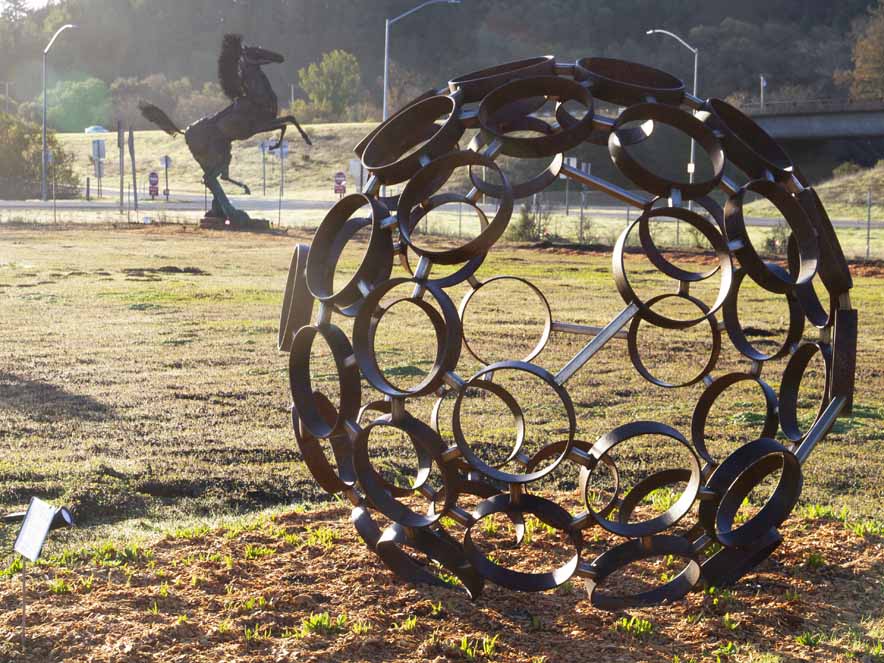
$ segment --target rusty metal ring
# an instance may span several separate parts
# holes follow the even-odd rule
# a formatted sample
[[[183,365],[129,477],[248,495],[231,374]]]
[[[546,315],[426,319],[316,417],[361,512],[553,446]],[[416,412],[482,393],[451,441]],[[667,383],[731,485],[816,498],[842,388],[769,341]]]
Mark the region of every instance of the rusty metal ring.
[[[694,588],[701,578],[701,570],[691,541],[683,537],[668,535],[654,535],[624,542],[603,553],[592,562],[591,567],[593,574],[586,579],[586,585],[590,600],[594,607],[605,610],[618,610],[642,607],[679,600]],[[619,570],[637,561],[666,555],[676,556],[688,560],[685,569],[673,579],[658,587],[631,595],[612,595],[598,591],[605,580]]]
[[[525,198],[541,191],[554,182],[560,173],[564,162],[564,155],[560,153],[553,156],[550,162],[544,170],[527,180],[511,185],[513,198],[518,199]],[[505,132],[526,131],[533,131],[548,135],[554,132],[550,124],[538,118],[528,116],[506,123]],[[500,199],[504,192],[504,188],[483,179],[470,166],[470,178],[474,187],[485,195]],[[470,150],[480,152],[489,142],[488,137],[481,132],[475,135],[468,146]]]
[[[739,320],[738,305],[738,299],[741,285],[746,273],[745,269],[741,268],[735,272],[733,283],[722,310],[723,321],[728,335],[732,343],[739,352],[753,361],[764,362],[782,357],[788,354],[792,346],[800,340],[804,329],[804,316],[794,291],[785,293],[789,310],[789,324],[783,344],[773,353],[763,353],[750,343]],[[767,263],[765,268],[774,273],[786,271],[774,263]]]
[[[511,217],[513,205],[512,189],[507,178],[493,160],[483,155],[468,150],[452,152],[436,159],[424,167],[410,180],[401,194],[397,214],[401,240],[417,254],[440,264],[457,264],[485,254],[504,233]],[[415,226],[412,217],[414,208],[420,205],[439,189],[439,174],[450,175],[455,169],[472,165],[485,166],[494,170],[502,180],[503,192],[497,211],[488,226],[476,237],[455,248],[438,250],[428,249],[417,246],[410,232]]]
[[[568,441],[558,441],[547,444],[539,450],[524,464],[527,472],[534,472],[542,462],[560,455]],[[611,472],[614,483],[613,494],[603,507],[596,512],[603,516],[607,516],[619,504],[620,478],[616,463],[609,456],[604,456],[599,460]],[[588,454],[592,447],[592,443],[584,440],[574,439],[572,447]],[[583,500],[586,501],[586,495]]]
[[[766,172],[770,172],[772,176],[778,180],[788,179],[792,176],[793,166],[792,161],[781,147],[757,123],[733,106],[719,99],[711,98],[705,103],[704,108],[710,110],[709,123],[723,135],[721,139],[727,153],[728,160],[732,162],[752,179],[764,178]]]
[[[387,120],[366,145],[362,157],[363,166],[383,183],[388,185],[403,182],[414,176],[429,161],[454,149],[465,129],[459,118],[460,103],[452,96],[440,95],[422,100]],[[440,127],[435,124],[441,116],[447,116]]]
[[[636,523],[624,523],[604,517],[593,509],[587,502],[586,508],[600,526],[610,532],[622,537],[644,537],[656,534],[677,523],[688,513],[698,494],[701,482],[701,470],[697,455],[688,440],[675,429],[662,423],[651,421],[635,421],[615,428],[598,439],[593,446],[590,455],[598,461],[620,444],[634,438],[646,435],[658,435],[670,438],[681,444],[689,453],[691,461],[690,478],[685,489],[679,499],[663,513],[650,519]],[[580,472],[580,493],[586,497],[589,480],[595,467],[583,467]]]
[[[828,291],[828,308],[824,307],[813,286],[813,279],[811,282],[795,287],[793,292],[807,319],[811,324],[820,329],[830,326],[834,321],[834,314],[837,307],[837,297]],[[799,272],[799,261],[798,250],[794,235],[790,233],[787,245],[787,254],[789,271],[793,276]],[[821,281],[824,261],[821,261],[818,272]]]
[[[292,404],[291,411],[292,424],[296,440],[304,462],[311,474],[322,488],[332,494],[345,491],[354,486],[356,481],[352,460],[352,445],[346,433],[338,433],[330,437],[330,441],[337,468],[333,467],[322,450],[319,440],[308,432],[302,430],[296,408]],[[320,413],[330,425],[334,422],[338,412],[322,392],[314,392],[314,398],[318,405]]]
[[[293,337],[292,347],[289,357],[289,376],[290,388],[294,404],[304,429],[315,437],[323,439],[341,431],[346,420],[355,420],[360,406],[361,392],[359,372],[353,357],[353,349],[348,338],[340,328],[330,323],[324,324],[304,326]],[[334,424],[329,424],[322,415],[320,407],[313,395],[312,382],[310,372],[310,359],[312,344],[317,334],[323,338],[331,351],[336,368],[340,393],[340,402]]]
[[[490,284],[502,281],[516,281],[529,287],[537,296],[544,308],[546,315],[544,329],[538,341],[525,357],[520,358],[525,362],[530,362],[542,352],[548,342],[552,328],[552,312],[548,301],[540,289],[526,279],[517,276],[501,275],[480,282],[464,295],[458,308],[458,312],[461,322],[463,343],[468,352],[478,361],[486,366],[490,363],[484,359],[470,346],[467,336],[465,320],[468,307],[476,293]]]
[[[722,587],[734,584],[744,575],[756,567],[776,550],[782,542],[782,537],[776,529],[772,529],[750,546],[745,548],[722,548],[705,560],[701,565],[701,569],[704,582],[708,586]]]
[[[642,214],[639,220],[639,239],[645,254],[658,270],[670,277],[683,282],[698,282],[709,278],[719,271],[724,272],[723,266],[727,265],[728,271],[732,272],[732,264],[726,240],[721,231],[721,226],[714,225],[698,214],[685,208],[665,206],[652,209]],[[673,218],[684,221],[697,230],[708,240],[716,254],[719,263],[713,268],[704,272],[694,272],[682,269],[665,258],[654,242],[649,227],[649,220],[656,217]],[[706,198],[701,204],[715,203],[710,199]],[[729,290],[730,282],[728,278],[728,284],[721,286]]]
[[[628,106],[652,98],[661,103],[678,105],[682,102],[685,92],[685,85],[681,80],[663,71],[642,64],[609,58],[585,57],[577,61],[577,78],[589,81],[592,94],[599,99],[622,106]]]
[[[640,187],[658,196],[669,197],[673,190],[678,190],[684,200],[691,200],[705,196],[717,186],[723,174],[726,161],[724,151],[713,130],[691,114],[677,107],[661,103],[639,103],[628,107],[620,114],[609,137],[608,147],[612,159],[619,170],[631,181]],[[629,122],[649,120],[672,127],[688,135],[706,152],[712,165],[713,172],[709,178],[691,183],[673,181],[658,175],[643,165],[631,155],[625,145],[626,139],[620,140],[619,131]]]
[[[390,414],[392,409],[390,400],[378,400],[366,404],[360,408],[356,423],[362,424],[363,419],[368,412],[377,412],[383,415]],[[407,488],[388,481],[381,474],[381,479],[387,491],[394,497],[405,497],[414,493],[414,488],[410,487]],[[418,467],[429,466],[432,462],[432,456],[421,446],[414,446],[414,450],[418,460]]]
[[[484,587],[484,580],[471,565],[457,545],[447,537],[428,529],[407,529],[394,522],[381,535],[376,550],[382,559],[392,554],[392,561],[398,560],[399,554],[411,558],[402,548],[409,547],[425,555],[429,559],[436,562],[458,578],[471,599],[476,599]],[[423,572],[432,577],[432,583],[422,579],[423,584],[445,584],[428,569]]]
[[[452,413],[452,432],[461,454],[471,466],[492,480],[518,484],[535,481],[550,473],[570,453],[576,429],[576,415],[572,401],[567,391],[557,383],[554,376],[545,369],[527,362],[511,360],[492,364],[481,369],[476,373],[458,390]],[[525,473],[515,473],[505,472],[482,461],[472,450],[464,435],[460,419],[462,399],[469,388],[479,386],[488,389],[484,376],[503,370],[517,370],[532,375],[544,381],[557,394],[565,409],[569,427],[567,441],[561,454],[553,463],[541,470]],[[524,438],[524,417],[517,421],[517,444],[521,447],[520,438]]]
[[[436,336],[437,348],[432,368],[419,384],[409,389],[401,389],[390,383],[379,366],[374,348],[374,340],[378,324],[389,307],[379,309],[382,298],[393,289],[404,284],[418,285],[418,280],[396,277],[376,286],[366,297],[362,308],[354,321],[353,330],[353,351],[360,370],[371,385],[387,396],[394,398],[416,397],[434,392],[441,384],[443,375],[455,367],[460,355],[462,331],[457,309],[443,289],[431,284],[423,284],[426,292],[430,293],[441,311],[441,316],[432,305],[421,299],[412,298],[408,300],[423,310],[430,320]]]
[[[358,310],[364,293],[377,283],[389,277],[392,266],[393,247],[391,229],[381,227],[381,221],[390,215],[373,197],[361,194],[351,194],[338,201],[327,214],[316,231],[306,264],[306,284],[313,297],[322,302],[333,304],[343,313],[353,315]],[[371,226],[371,234],[361,262],[352,277],[340,288],[334,289],[335,268],[345,245],[360,228]],[[371,217],[369,221],[351,218],[354,213],[366,205],[370,205]]]
[[[384,415],[362,428],[353,441],[353,463],[355,472],[367,498],[376,509],[395,522],[407,527],[417,528],[428,527],[436,523],[455,502],[459,493],[459,477],[455,469],[443,461],[441,454],[441,442],[435,432],[429,426],[407,414],[394,420],[390,415]],[[379,427],[389,427],[404,431],[418,452],[419,465],[410,494],[420,490],[429,478],[433,462],[439,467],[445,492],[442,508],[434,511],[429,515],[414,511],[390,493],[386,488],[387,482],[373,466],[368,451],[368,444],[371,431]]]
[[[802,379],[814,355],[819,354],[823,361],[824,371],[824,389],[816,419],[821,415],[829,401],[829,395],[831,380],[832,350],[830,345],[822,343],[804,343],[797,348],[790,358],[784,371],[779,392],[779,412],[780,426],[784,435],[793,443],[801,441],[804,436],[799,427],[797,415],[799,391]]]
[[[733,452],[720,464],[708,479],[706,489],[716,498],[700,501],[699,520],[709,534],[725,547],[749,548],[785,521],[797,502],[803,482],[800,464],[794,454],[773,439],[762,437],[744,445]],[[737,528],[733,528],[735,517],[745,499],[762,480],[778,469],[782,470],[778,483],[773,493],[760,511]]]
[[[718,257],[721,270],[721,281],[717,298],[704,314],[697,318],[685,320],[670,318],[654,312],[647,302],[641,300],[629,281],[625,264],[626,243],[630,234],[636,226],[647,224],[648,218],[656,216],[668,216],[672,214],[669,208],[665,208],[662,214],[656,214],[657,210],[648,210],[628,226],[619,236],[612,253],[612,269],[616,287],[625,303],[637,306],[641,317],[654,325],[667,329],[684,329],[695,325],[711,317],[725,303],[732,284],[733,268],[728,252],[719,250]],[[708,224],[701,218],[688,213],[679,217],[692,220],[701,219],[708,230]],[[714,237],[710,229],[709,237]]]
[[[593,129],[593,102],[591,94],[585,87],[569,79],[555,76],[541,76],[530,78],[521,78],[507,83],[492,91],[482,100],[478,113],[479,124],[487,142],[492,138],[500,143],[502,153],[509,156],[528,158],[553,157],[577,146],[589,137]],[[536,137],[511,137],[506,121],[497,119],[498,112],[519,100],[542,95],[557,99],[558,105],[569,99],[581,103],[586,109],[586,114],[576,123],[549,134]]]
[[[553,502],[537,496],[525,494],[519,496],[518,500],[514,502],[509,494],[501,494],[485,500],[478,505],[473,513],[475,520],[466,531],[463,544],[465,555],[475,569],[485,578],[501,586],[518,591],[536,592],[549,590],[559,586],[571,578],[579,565],[583,542],[581,532],[570,528],[570,515],[561,507]],[[561,566],[550,572],[538,573],[515,571],[491,561],[472,541],[472,529],[484,518],[498,513],[507,515],[516,514],[523,517],[526,513],[533,515],[546,524],[564,532],[576,549],[574,556]]]
[[[749,373],[733,372],[720,377],[710,383],[701,395],[696,404],[692,415],[691,428],[691,434],[692,442],[697,453],[703,460],[711,465],[717,464],[709,452],[706,443],[706,425],[709,414],[715,402],[722,393],[735,384],[745,381],[752,381],[759,385],[765,400],[766,411],[764,423],[760,437],[772,437],[776,432],[779,424],[777,395],[771,387],[759,377]]]
[[[853,286],[850,270],[833,225],[815,190],[808,187],[796,194],[797,200],[804,210],[817,233],[820,246],[820,260],[817,267],[821,279],[830,294],[834,298],[850,290]]]
[[[633,365],[642,377],[653,384],[666,388],[676,388],[688,386],[701,381],[713,370],[717,362],[721,346],[721,333],[716,319],[713,315],[706,318],[712,334],[712,347],[709,358],[701,370],[694,376],[684,382],[670,383],[655,377],[647,368],[641,359],[638,344],[638,331],[643,318],[637,316],[633,320],[627,333],[628,351]],[[650,310],[657,302],[671,298],[680,298],[692,303],[705,313],[708,313],[709,309],[702,301],[687,294],[672,293],[655,296],[648,300],[646,305]]]
[[[555,71],[555,57],[551,55],[545,55],[506,63],[482,69],[455,77],[449,81],[449,90],[453,93],[459,90],[463,96],[463,103],[470,103],[480,101],[493,90],[506,83],[516,79],[541,75],[552,75]]]
[[[628,524],[637,506],[647,497],[656,490],[682,482],[687,483],[691,478],[691,470],[683,469],[670,469],[657,472],[641,480],[623,497],[618,509],[618,519],[621,524]]]
[[[288,352],[291,348],[292,339],[296,331],[302,326],[309,324],[313,308],[314,300],[306,284],[305,269],[310,246],[303,244],[297,244],[294,249],[288,274],[285,288],[279,326],[277,344],[278,350]]]
[[[778,184],[767,180],[754,180],[747,183],[728,199],[725,208],[725,228],[735,254],[741,265],[758,285],[772,292],[784,294],[796,286],[808,284],[816,273],[819,260],[819,247],[818,236],[804,209],[793,196]],[[784,270],[777,271],[768,268],[768,264],[758,254],[751,242],[743,215],[743,205],[746,192],[752,192],[761,195],[774,205],[783,216],[795,237],[799,258],[799,272],[794,277]]]
[[[462,203],[470,205],[475,211],[479,217],[481,232],[488,226],[487,216],[477,202],[461,194],[450,192],[430,196],[419,206],[412,210],[411,221],[413,230],[429,212],[443,205],[453,203]],[[487,253],[481,253],[465,262],[463,266],[443,277],[430,278],[422,279],[422,283],[433,284],[443,288],[451,287],[457,285],[470,278],[484,262]],[[400,264],[410,275],[414,276],[414,271],[411,266],[408,257],[408,244],[400,241],[398,245]]]

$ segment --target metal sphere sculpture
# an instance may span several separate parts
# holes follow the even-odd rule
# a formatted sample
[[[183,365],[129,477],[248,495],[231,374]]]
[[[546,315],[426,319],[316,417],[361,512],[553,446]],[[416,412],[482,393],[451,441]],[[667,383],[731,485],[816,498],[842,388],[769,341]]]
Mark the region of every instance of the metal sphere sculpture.
[[[294,434],[306,464],[321,487],[352,502],[352,522],[363,540],[395,574],[409,582],[440,583],[434,567],[458,578],[471,597],[480,593],[486,580],[520,591],[549,591],[576,575],[584,580],[593,605],[613,610],[677,600],[699,583],[730,585],[770,555],[782,540],[778,530],[797,502],[802,486],[802,465],[839,416],[852,411],[858,314],[850,305],[851,274],[820,199],[780,147],[753,120],[722,100],[696,98],[676,77],[643,65],[601,57],[563,63],[545,56],[500,65],[454,78],[446,87],[423,94],[373,130],[354,148],[371,177],[361,193],[347,196],[334,205],[317,230],[311,246],[297,245],[289,272],[279,334],[279,349],[288,351]],[[549,314],[542,340],[526,358],[488,364],[468,378],[457,373],[463,348],[481,362],[463,335],[462,318],[470,297],[484,285],[474,274],[506,229],[516,201],[540,192],[561,176],[604,192],[637,209],[638,217],[624,230],[613,250],[613,279],[626,307],[603,328],[554,321]],[[653,420],[620,425],[591,443],[579,440],[576,408],[565,385],[611,338],[627,336],[633,365],[643,377],[662,388],[680,387],[655,378],[640,361],[635,332],[640,322],[669,330],[708,324],[714,340],[711,360],[686,384],[705,384],[687,432]],[[397,388],[380,368],[374,351],[377,325],[391,306],[404,300],[422,309],[436,336],[435,361],[423,380],[413,388]],[[529,514],[562,533],[574,552],[562,566],[541,574],[512,569],[485,554],[474,539],[478,523],[496,513],[510,519],[521,542]],[[762,436],[717,459],[707,449],[706,420],[715,401],[741,381],[760,385],[766,404]],[[520,448],[526,428],[521,403],[492,377],[505,370],[544,382],[567,413],[567,433],[529,457]],[[702,181],[674,182],[653,171],[632,154],[629,147],[646,139],[657,125],[666,125],[691,137],[707,153],[712,172]],[[484,461],[463,430],[460,412],[466,396],[479,390],[504,402],[516,421],[517,438],[503,464]],[[738,317],[738,297],[745,278],[788,300],[789,318],[786,342],[770,353],[752,344]],[[626,440],[650,435],[667,437],[688,452],[687,468],[657,470],[622,495],[611,451]],[[655,245],[648,224],[660,216],[689,224],[713,246],[718,264],[706,272],[691,272],[671,262]],[[768,200],[781,212],[790,230],[787,265],[764,260],[753,245],[742,211],[747,193]],[[481,220],[481,232],[451,249],[423,243],[416,228],[428,211],[450,202],[471,205]],[[420,467],[410,488],[387,481],[373,464],[368,450],[371,431],[397,429],[411,441]],[[665,555],[685,561],[681,571],[650,590],[617,593],[604,586],[612,574],[635,562]],[[675,285],[672,293],[642,300],[631,283],[623,260],[628,235],[636,229],[643,254]],[[531,491],[532,484],[564,464],[579,466],[583,512],[576,514]],[[586,142],[606,147],[616,168],[642,192],[635,193],[568,164],[563,155]],[[812,426],[802,431],[797,418],[799,385],[812,359],[825,367],[824,397]],[[555,374],[532,362],[552,331],[590,336],[589,341]],[[320,336],[328,346],[336,367],[340,399],[335,405],[311,386],[311,348]],[[334,273],[344,245],[361,230],[369,238],[360,265],[345,283],[335,286]],[[659,516],[634,522],[635,507],[657,488],[684,484],[682,494]],[[524,181],[513,182],[496,157],[550,159],[544,171]],[[746,496],[766,478],[779,476],[775,488],[761,510],[743,522],[736,515]],[[744,370],[713,377],[723,331],[746,362]],[[585,497],[596,469],[608,471],[618,483],[608,504],[600,508]],[[593,559],[586,558],[585,532],[600,527],[623,540]],[[665,316],[655,304],[667,297],[693,302],[698,312],[692,320]],[[762,366],[777,357],[787,361],[778,394],[761,377]],[[690,286],[715,275],[721,282],[715,302],[705,303],[690,293]],[[408,412],[411,398],[438,396],[430,425]],[[439,402],[452,398],[451,445],[439,433]],[[471,287],[459,309],[445,291],[460,283]],[[466,168],[472,190],[456,194],[453,173]],[[616,117],[607,117],[593,106],[599,100],[622,108]],[[390,278],[397,255],[411,276]],[[382,187],[405,183],[400,195],[384,197]],[[693,527],[674,527],[690,512],[698,517]],[[819,330],[815,341],[801,341],[806,325]],[[458,144],[468,129],[478,130],[465,150]],[[709,195],[717,189],[727,198],[723,209]],[[397,287],[410,293],[390,303],[389,293]],[[460,505],[466,495],[479,502],[471,511]],[[350,336],[338,324],[352,317]],[[383,398],[364,398],[367,385]],[[554,118],[538,110],[554,103]],[[743,176],[725,176],[728,163]],[[439,475],[435,489],[428,480],[431,471]],[[494,205],[479,207],[482,195]]]

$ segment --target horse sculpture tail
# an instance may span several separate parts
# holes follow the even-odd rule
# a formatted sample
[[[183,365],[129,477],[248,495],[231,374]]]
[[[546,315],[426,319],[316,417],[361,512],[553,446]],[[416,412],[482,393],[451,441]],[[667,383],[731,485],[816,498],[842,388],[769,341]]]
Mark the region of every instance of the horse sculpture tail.
[[[168,134],[173,137],[177,134],[185,133],[179,129],[164,111],[152,104],[142,101],[138,105],[143,117],[159,127]]]

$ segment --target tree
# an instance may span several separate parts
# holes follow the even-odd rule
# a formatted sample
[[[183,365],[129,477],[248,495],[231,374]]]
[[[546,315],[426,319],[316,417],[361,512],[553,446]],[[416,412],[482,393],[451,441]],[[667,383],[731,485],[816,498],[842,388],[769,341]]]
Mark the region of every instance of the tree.
[[[857,36],[853,49],[853,70],[841,78],[850,84],[850,94],[852,98],[879,98],[884,96],[884,4],[879,0],[878,6],[870,10],[868,20]]]
[[[107,84],[94,77],[78,81],[61,81],[48,91],[47,123],[57,130],[65,132],[78,132],[91,125],[108,123],[111,115],[110,93]],[[42,103],[42,94],[31,104],[23,104],[20,112],[25,117],[35,118]]]
[[[299,70],[299,80],[300,86],[308,96],[316,112],[325,115],[330,119],[343,119],[346,111],[357,99],[360,93],[360,68],[355,56],[343,50],[336,49],[323,55],[321,61]]]
[[[3,4],[2,12],[0,12],[0,16],[5,20],[11,23],[17,23],[28,16],[29,12],[29,8],[28,3],[24,0],[6,0]]]
[[[38,195],[40,191],[41,165],[41,129],[40,125],[26,121],[11,114],[0,113],[0,197],[24,198]],[[57,183],[62,186],[78,186],[78,179],[73,170],[73,154],[65,152],[58,143],[54,134],[51,132],[47,134],[47,148],[51,155]]]

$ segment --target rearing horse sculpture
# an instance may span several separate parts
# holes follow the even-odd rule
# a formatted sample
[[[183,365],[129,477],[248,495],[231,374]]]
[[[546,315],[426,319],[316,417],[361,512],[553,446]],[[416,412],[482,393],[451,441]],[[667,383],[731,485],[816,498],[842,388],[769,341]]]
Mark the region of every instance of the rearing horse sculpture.
[[[139,107],[144,117],[172,136],[183,134],[193,156],[203,169],[203,181],[214,196],[209,216],[226,219],[234,226],[248,224],[250,220],[246,213],[233,207],[219,182],[219,178],[241,187],[246,194],[251,194],[248,186],[229,177],[232,141],[247,139],[259,133],[280,130],[279,138],[271,149],[279,148],[289,124],[297,128],[306,144],[313,145],[293,115],[278,117],[278,99],[261,67],[267,64],[284,62],[283,56],[268,50],[243,44],[241,35],[225,34],[218,62],[219,82],[226,96],[232,100],[231,104],[219,112],[201,119],[181,131],[163,110],[149,103],[140,102]]]

